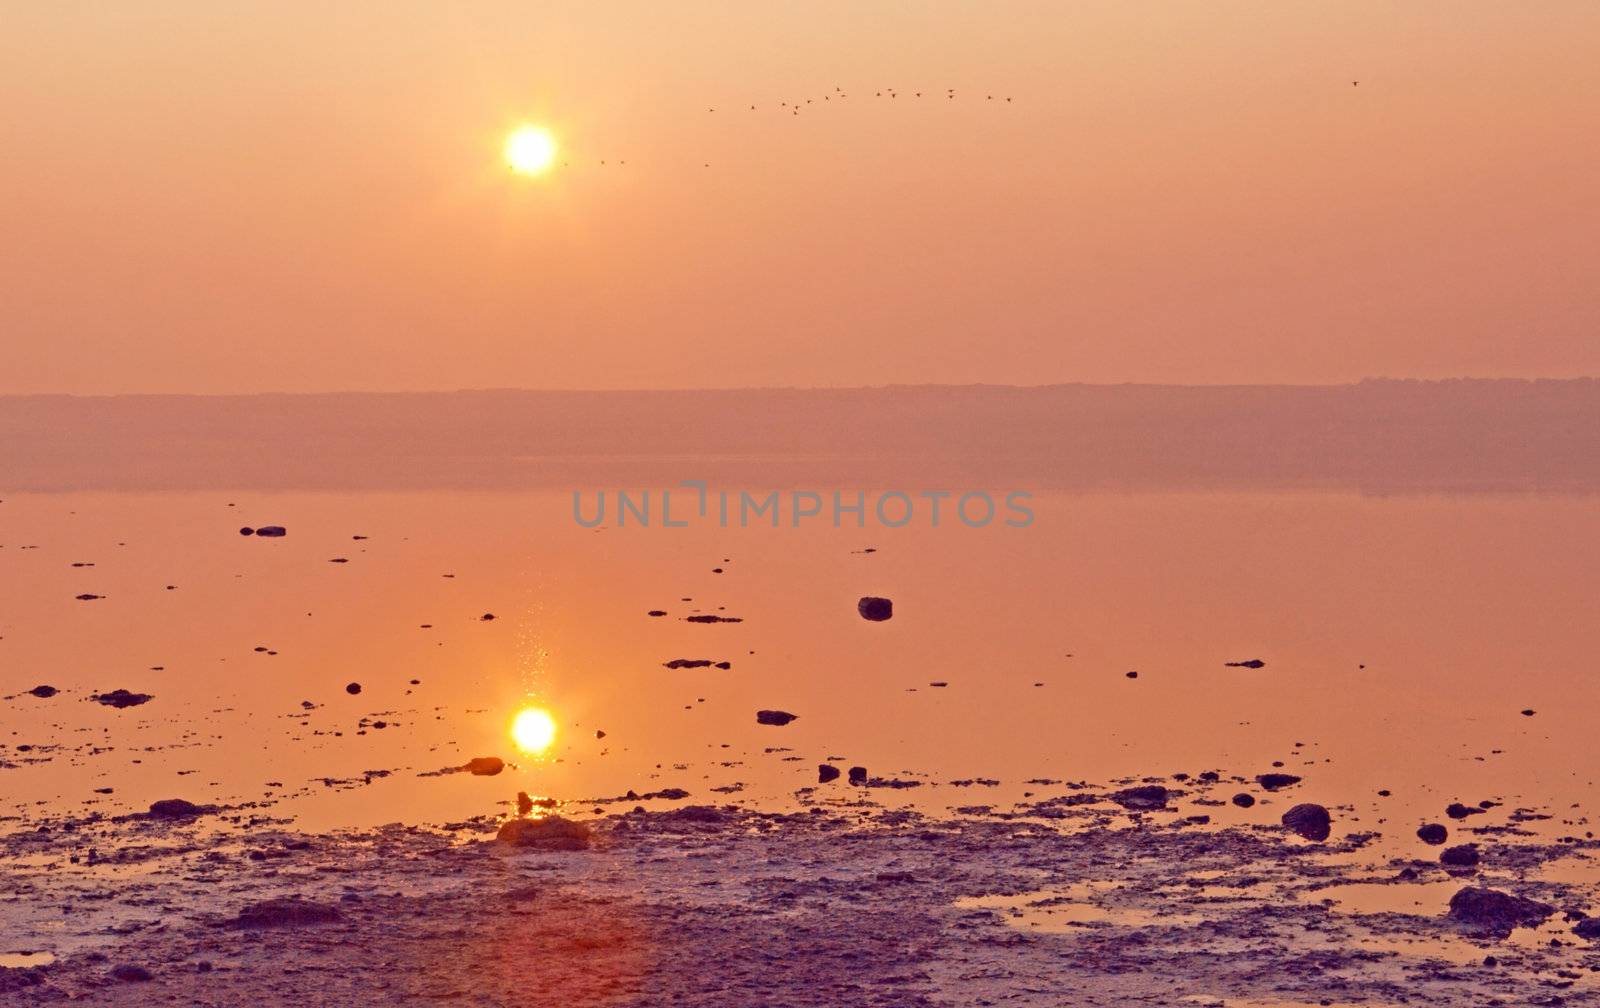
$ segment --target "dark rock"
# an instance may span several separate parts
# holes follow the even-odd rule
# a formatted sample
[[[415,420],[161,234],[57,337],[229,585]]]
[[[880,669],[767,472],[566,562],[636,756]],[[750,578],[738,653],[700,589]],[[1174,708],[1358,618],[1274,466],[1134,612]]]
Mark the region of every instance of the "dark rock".
[[[254,535],[255,529],[247,526],[239,528],[239,534],[243,536],[249,536]]]
[[[356,682],[350,682],[345,688],[346,692],[351,695],[357,695],[361,693],[362,687],[360,683]]]
[[[518,815],[522,817],[527,816],[532,810],[534,802],[526,792],[519,791],[517,795],[517,805]]]
[[[731,821],[734,817],[732,813],[715,807],[702,805],[692,805],[654,815],[654,821],[658,823],[705,825],[720,825]]]
[[[296,897],[270,899],[250,904],[243,908],[236,917],[224,926],[244,929],[295,928],[340,922],[343,916],[337,908]]]
[[[495,613],[485,613],[480,616],[480,621],[492,621],[496,619]]]
[[[607,734],[604,730],[596,729],[594,734],[596,739],[599,740],[606,738]]]
[[[1125,677],[1129,679],[1137,679],[1139,674],[1137,671],[1129,671],[1125,673]]]
[[[866,768],[861,766],[853,766],[848,769],[847,776],[849,784],[861,786],[865,784],[868,779],[868,772]]]
[[[1232,803],[1237,806],[1243,808],[1250,808],[1256,803],[1256,799],[1251,795],[1247,793],[1238,793],[1232,797]]]
[[[1467,806],[1460,803],[1451,803],[1446,809],[1446,813],[1450,818],[1460,820],[1472,815],[1482,814],[1484,810],[1481,808]]]
[[[836,767],[826,763],[818,765],[818,784],[824,784],[829,783],[837,779],[841,776],[841,771]]]
[[[39,685],[26,692],[37,698],[49,698],[57,695],[59,691],[55,687],[48,685]]]
[[[153,699],[153,695],[134,693],[124,689],[117,689],[108,693],[92,695],[90,699],[104,705],[120,709],[141,705]]]
[[[651,617],[661,617],[668,614],[666,611],[660,610],[651,610],[646,614]]]
[[[784,711],[774,710],[758,710],[756,714],[757,724],[772,726],[783,726],[797,719],[796,715]]]
[[[110,975],[113,979],[124,982],[148,982],[153,980],[153,975],[147,968],[130,964],[123,964],[115,967],[110,971]]]
[[[737,617],[726,617],[713,614],[698,614],[685,617],[685,621],[693,623],[711,624],[714,623],[738,623],[743,622],[743,618]]]
[[[1440,854],[1440,863],[1447,866],[1456,867],[1469,867],[1476,866],[1480,860],[1480,856],[1476,844],[1465,844],[1447,848]]]
[[[505,765],[503,759],[492,757],[477,757],[470,760],[464,767],[471,774],[481,776],[494,776],[500,774],[504,769]]]
[[[1449,835],[1446,827],[1440,824],[1430,824],[1424,825],[1417,830],[1417,836],[1425,843],[1432,845],[1439,845],[1444,843]]]
[[[1125,789],[1112,793],[1110,799],[1128,810],[1146,811],[1164,809],[1167,805],[1170,792],[1162,785],[1144,785]]]
[[[1573,930],[1574,934],[1589,941],[1600,941],[1600,917],[1587,917],[1577,923]]]
[[[1253,669],[1261,669],[1266,663],[1260,659],[1248,659],[1250,660],[1226,662],[1224,667],[1235,667]]]
[[[286,536],[286,529],[282,526],[270,525],[256,528],[254,534],[259,537],[277,538]]]
[[[1267,791],[1274,791],[1300,783],[1303,779],[1296,775],[1281,773],[1267,773],[1256,776],[1255,781]]]
[[[1283,814],[1281,821],[1284,826],[1306,839],[1319,842],[1326,840],[1331,833],[1331,818],[1327,809],[1320,805],[1312,803],[1303,803],[1293,807]]]
[[[858,599],[858,613],[864,619],[877,622],[889,620],[893,614],[893,603],[889,598],[866,596]]]
[[[191,819],[215,811],[214,807],[197,805],[187,800],[174,798],[155,801],[149,808],[147,815],[152,818],[174,820],[182,820]]]
[[[1452,920],[1477,932],[1502,938],[1508,936],[1515,927],[1536,927],[1554,913],[1554,907],[1537,901],[1482,887],[1469,887],[1459,891],[1450,900],[1448,915]]]
[[[84,601],[99,600],[105,597],[97,594],[84,593],[76,596],[76,600]]]
[[[500,826],[497,835],[498,840],[514,847],[553,851],[573,851],[589,849],[592,838],[592,831],[586,824],[552,815],[537,819],[520,818],[509,820]]]
[[[679,658],[663,663],[663,667],[675,670],[682,669],[711,667],[717,663],[710,659],[693,659]]]

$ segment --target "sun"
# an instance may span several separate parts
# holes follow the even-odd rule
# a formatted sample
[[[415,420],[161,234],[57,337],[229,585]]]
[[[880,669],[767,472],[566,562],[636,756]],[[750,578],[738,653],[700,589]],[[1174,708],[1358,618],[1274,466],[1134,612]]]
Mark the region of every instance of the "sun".
[[[557,727],[554,719],[549,712],[541,708],[529,707],[518,712],[512,722],[510,733],[514,742],[523,753],[531,755],[542,753],[550,747],[555,738]]]
[[[524,124],[512,131],[506,139],[503,152],[506,162],[512,170],[520,174],[533,175],[543,173],[553,165],[558,149],[557,142],[550,132],[540,127]]]

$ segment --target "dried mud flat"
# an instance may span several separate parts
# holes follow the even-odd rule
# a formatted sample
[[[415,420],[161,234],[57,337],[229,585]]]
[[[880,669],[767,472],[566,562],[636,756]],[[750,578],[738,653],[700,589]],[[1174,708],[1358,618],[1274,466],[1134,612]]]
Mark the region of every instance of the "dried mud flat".
[[[1245,1005],[1600,1005],[1600,950],[1572,931],[1592,905],[1590,887],[1552,879],[1583,876],[1600,844],[1581,835],[1550,842],[1508,827],[1480,830],[1481,866],[1448,870],[1431,857],[1382,857],[1376,834],[1339,834],[1324,843],[1305,842],[1277,826],[1224,827],[1200,821],[1194,808],[1124,811],[1085,791],[1010,809],[935,818],[860,802],[779,814],[703,805],[594,818],[589,850],[540,852],[497,841],[494,821],[311,835],[248,816],[179,823],[136,816],[95,824],[99,865],[66,862],[85,839],[77,828],[15,829],[0,842],[7,941],[58,950],[54,962],[0,969],[0,994],[11,1004],[615,1006],[698,1005]],[[1466,887],[1488,887],[1549,904],[1544,922],[1495,935],[1445,913],[1451,895]]]

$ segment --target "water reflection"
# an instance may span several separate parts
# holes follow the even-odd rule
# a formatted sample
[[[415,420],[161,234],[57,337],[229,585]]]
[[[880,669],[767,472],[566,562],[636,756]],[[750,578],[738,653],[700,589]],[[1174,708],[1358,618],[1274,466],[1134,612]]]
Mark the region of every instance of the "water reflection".
[[[529,707],[518,712],[514,718],[510,730],[512,739],[522,753],[529,755],[538,755],[548,750],[555,740],[557,729],[555,721],[551,714],[543,708]]]

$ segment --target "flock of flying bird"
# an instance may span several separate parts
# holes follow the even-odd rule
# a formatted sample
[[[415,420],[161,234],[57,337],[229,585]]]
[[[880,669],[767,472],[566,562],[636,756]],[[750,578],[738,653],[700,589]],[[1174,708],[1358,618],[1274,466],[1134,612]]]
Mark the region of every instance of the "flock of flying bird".
[[[817,99],[807,98],[803,104],[797,101],[793,103],[785,101],[778,103],[778,108],[789,111],[792,115],[799,115],[805,105],[814,105]],[[822,96],[820,101],[827,102],[837,99],[844,100],[850,96],[840,87],[836,86],[833,92]],[[874,93],[874,98],[884,98],[897,99],[902,93],[893,88],[885,88]],[[1010,103],[1013,99],[1009,96],[998,97],[992,94],[987,94],[984,100],[991,101],[999,100]],[[953,101],[956,97],[956,90],[948,87],[942,97]],[[909,92],[912,98],[924,98],[924,91]],[[748,108],[752,111],[758,110],[759,106],[751,103]],[[718,108],[712,107],[706,111],[715,113]],[[928,92],[929,97],[933,96],[934,92]]]
[[[824,94],[819,98],[807,98],[802,101],[779,101],[776,106],[768,105],[764,108],[774,108],[798,117],[807,106],[818,107],[817,102],[845,101],[851,96],[841,87],[835,85],[833,92]],[[901,92],[894,88],[884,88],[873,92],[873,98],[898,99],[903,93],[916,100],[926,97],[940,97],[940,93],[923,91]],[[1012,103],[1014,98],[1007,95],[984,94],[984,101]],[[955,100],[957,96],[956,88],[947,88],[941,95],[947,100]],[[759,111],[764,107],[757,104],[750,104],[747,111]],[[707,107],[707,113],[718,113],[718,107]],[[627,165],[626,160],[617,160],[616,165]],[[609,162],[601,159],[598,164],[605,166]],[[1353,87],[1360,84],[1359,80],[1350,82]],[[711,167],[710,162],[704,162],[703,167]],[[570,166],[564,162],[563,167]]]
[[[747,111],[758,111],[764,108],[773,109],[797,116],[808,106],[820,108],[819,102],[825,103],[846,100],[851,96],[841,87],[835,86],[832,92],[823,94],[820,98],[809,98],[791,101],[780,101],[775,105],[750,104]],[[874,92],[873,98],[897,99],[903,95],[916,99],[927,97],[942,97],[947,100],[955,100],[958,96],[955,88],[947,88],[943,93],[918,91],[902,92],[894,88],[884,88]],[[985,94],[984,101],[1011,103],[1014,99],[1010,96]],[[718,107],[707,107],[707,113],[717,113]],[[627,160],[616,160],[615,165],[627,165]],[[605,166],[613,162],[601,159],[598,164]],[[704,162],[703,167],[711,167],[710,162]],[[562,167],[569,167],[570,163],[564,162]]]

